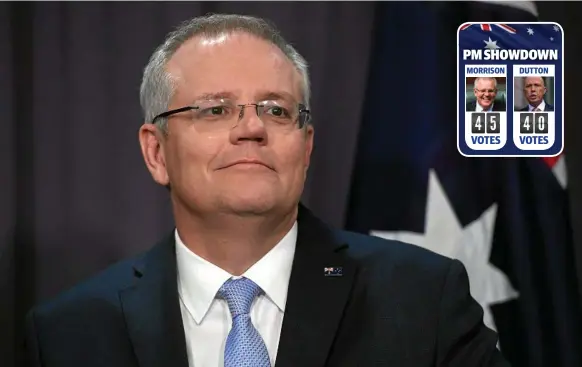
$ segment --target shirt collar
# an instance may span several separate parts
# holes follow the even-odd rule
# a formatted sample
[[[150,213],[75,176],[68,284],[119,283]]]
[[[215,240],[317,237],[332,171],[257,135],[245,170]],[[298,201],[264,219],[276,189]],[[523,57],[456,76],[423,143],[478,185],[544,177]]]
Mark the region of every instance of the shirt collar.
[[[175,235],[178,277],[178,290],[183,303],[198,325],[200,324],[208,311],[219,289],[225,281],[233,277],[233,275],[195,254],[184,244],[176,229]],[[297,221],[282,240],[242,275],[250,279],[262,288],[265,294],[280,310],[284,311],[287,298],[287,292],[295,250],[297,237]]]
[[[542,99],[541,103],[536,107],[540,109],[540,111],[545,111],[545,101]],[[532,111],[536,108],[528,104],[529,110],[530,111]]]
[[[492,111],[492,110],[494,103],[494,102],[490,105],[489,109],[485,110],[476,100],[476,112],[488,112]]]

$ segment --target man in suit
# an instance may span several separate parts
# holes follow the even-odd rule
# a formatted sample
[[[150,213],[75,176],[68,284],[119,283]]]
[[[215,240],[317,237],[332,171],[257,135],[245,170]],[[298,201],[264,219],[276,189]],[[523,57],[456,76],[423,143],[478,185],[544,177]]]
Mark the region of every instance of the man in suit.
[[[475,100],[468,102],[466,106],[466,112],[484,112],[499,111],[506,112],[506,105],[504,101],[495,101],[498,90],[497,89],[497,82],[495,78],[489,77],[477,77],[474,82],[474,90]]]
[[[309,116],[309,82],[306,60],[267,23],[257,18],[234,15],[214,15],[192,19],[173,32],[152,56],[144,72],[140,95],[146,122],[139,130],[139,139],[145,163],[155,182],[169,188],[176,228],[145,254],[119,263],[47,303],[33,309],[27,320],[27,359],[30,366],[57,367],[164,367],[271,366],[284,367],[353,366],[507,366],[496,346],[496,334],[484,326],[482,309],[470,295],[466,271],[461,263],[411,245],[333,229],[299,203],[312,153],[314,132]]]
[[[554,111],[554,106],[545,102],[544,98],[547,91],[543,77],[535,76],[537,77],[524,77],[524,95],[528,102],[528,105],[520,109],[520,111],[535,111],[533,112],[542,111]]]

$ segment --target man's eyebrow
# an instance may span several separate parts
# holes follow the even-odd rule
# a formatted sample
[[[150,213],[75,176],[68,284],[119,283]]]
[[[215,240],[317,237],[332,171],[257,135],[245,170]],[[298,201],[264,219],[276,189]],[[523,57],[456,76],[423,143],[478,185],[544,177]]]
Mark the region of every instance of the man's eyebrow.
[[[294,96],[290,93],[282,91],[263,91],[256,94],[256,98],[258,101],[271,100],[295,100]],[[195,97],[193,101],[210,100],[225,99],[232,100],[236,100],[237,98],[236,94],[232,92],[226,91],[222,91],[220,92],[209,92],[200,94]]]
[[[234,99],[236,98],[234,94],[234,93],[226,91],[223,91],[219,92],[211,92],[203,93],[195,97],[194,100],[198,101],[201,100],[206,100],[227,99]]]
[[[289,93],[282,91],[266,91],[257,94],[258,100],[295,100],[294,96],[290,93]]]

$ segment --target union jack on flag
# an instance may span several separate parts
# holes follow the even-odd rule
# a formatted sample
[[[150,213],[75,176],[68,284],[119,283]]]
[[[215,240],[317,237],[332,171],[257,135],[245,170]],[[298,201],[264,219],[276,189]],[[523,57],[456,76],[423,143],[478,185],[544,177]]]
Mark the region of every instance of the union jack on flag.
[[[509,24],[491,23],[475,24],[465,23],[459,29],[459,49],[483,49],[486,42],[492,42],[501,49],[559,49],[562,44],[562,33],[560,27],[554,24],[532,23],[523,24],[515,23]]]
[[[492,24],[485,23],[483,24],[465,24],[461,26],[460,30],[465,30],[474,25],[475,26],[479,26],[481,30],[486,31],[492,31]],[[494,25],[514,35],[517,31],[513,28],[506,24],[493,24]]]

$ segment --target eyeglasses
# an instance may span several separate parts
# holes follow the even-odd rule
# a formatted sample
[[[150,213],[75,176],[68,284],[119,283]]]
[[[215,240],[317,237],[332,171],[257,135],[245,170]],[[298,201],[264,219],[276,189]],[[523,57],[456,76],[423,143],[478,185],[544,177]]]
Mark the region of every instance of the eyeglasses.
[[[482,94],[487,93],[487,92],[491,94],[496,93],[496,89],[474,89],[478,92]]]
[[[233,128],[243,118],[246,107],[254,107],[257,115],[264,124],[266,128],[278,131],[288,131],[305,126],[310,121],[310,112],[304,105],[280,100],[274,100],[262,101],[258,103],[239,104],[227,99],[218,99],[216,100],[203,100],[194,102],[192,105],[167,111],[160,114],[153,118],[151,122],[153,124],[162,118],[166,118],[172,115],[184,112],[189,112],[189,118],[197,130],[207,132],[226,130]]]

